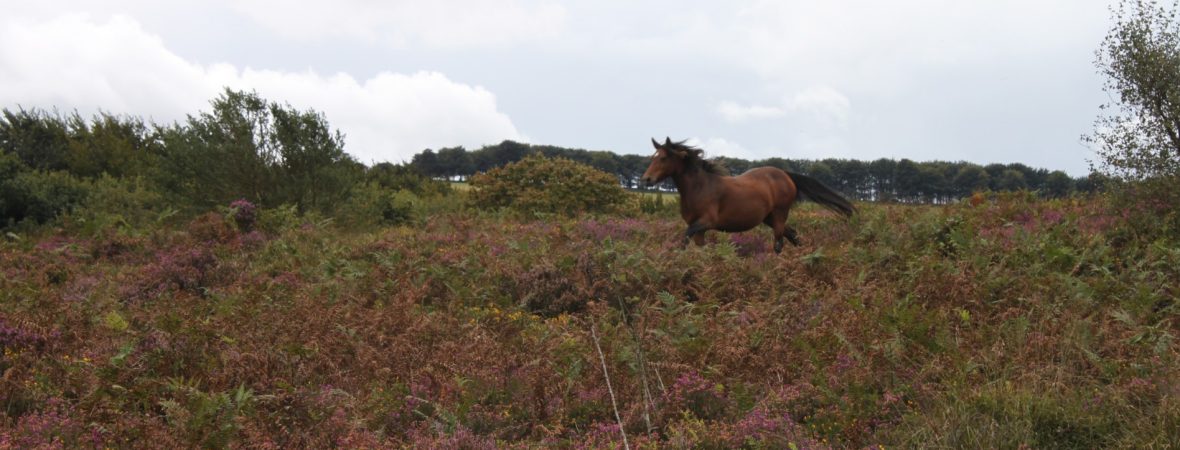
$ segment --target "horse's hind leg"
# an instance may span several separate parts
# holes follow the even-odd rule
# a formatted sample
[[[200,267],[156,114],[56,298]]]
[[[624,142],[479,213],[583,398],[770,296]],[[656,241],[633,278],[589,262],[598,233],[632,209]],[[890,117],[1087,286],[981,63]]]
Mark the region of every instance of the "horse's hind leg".
[[[795,246],[799,246],[800,244],[795,230],[786,224],[787,212],[775,212],[767,216],[764,222],[773,229],[775,240],[774,248],[776,253],[781,253],[784,237]]]
[[[788,240],[795,246],[800,246],[801,244],[798,239],[796,231],[791,227],[784,224],[785,230],[785,235]]]
[[[777,214],[773,213],[764,218],[765,224],[772,228],[774,236],[774,249],[776,253],[781,253],[783,246],[783,242],[785,230],[785,220],[780,219]]]

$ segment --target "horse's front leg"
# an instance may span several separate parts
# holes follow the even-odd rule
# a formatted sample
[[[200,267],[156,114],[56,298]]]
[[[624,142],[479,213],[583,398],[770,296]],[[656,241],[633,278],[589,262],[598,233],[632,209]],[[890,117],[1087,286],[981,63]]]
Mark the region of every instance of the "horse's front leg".
[[[690,237],[698,246],[704,246],[704,232],[710,228],[710,227],[700,222],[695,222],[687,228],[682,244],[682,247],[687,246]]]

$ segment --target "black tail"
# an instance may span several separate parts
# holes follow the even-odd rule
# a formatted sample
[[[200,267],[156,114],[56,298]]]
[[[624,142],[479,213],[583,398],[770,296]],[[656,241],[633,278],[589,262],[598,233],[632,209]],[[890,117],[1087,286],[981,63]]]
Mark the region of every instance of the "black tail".
[[[841,196],[836,192],[819,181],[811,177],[791,172],[787,172],[794,182],[798,192],[803,199],[813,201],[828,209],[850,218],[855,211],[854,206],[846,199]]]

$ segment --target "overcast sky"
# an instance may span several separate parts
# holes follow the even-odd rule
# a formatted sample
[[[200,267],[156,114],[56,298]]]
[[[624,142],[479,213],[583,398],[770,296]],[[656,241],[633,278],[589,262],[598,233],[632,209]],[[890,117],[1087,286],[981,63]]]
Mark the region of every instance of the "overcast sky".
[[[268,99],[317,110],[346,135],[346,150],[364,162],[403,161],[423,149],[462,145],[472,149],[506,139],[622,153],[650,153],[649,137],[691,138],[710,154],[747,158],[897,158],[1025,164],[1084,175],[1093,152],[1080,142],[1107,98],[1093,64],[1094,52],[1109,26],[1108,0],[691,1],[563,1],[525,0],[330,1],[256,0],[180,2],[130,0],[5,2],[0,20],[0,107],[75,110],[87,115],[99,110],[169,122],[203,111],[223,87],[255,91]]]

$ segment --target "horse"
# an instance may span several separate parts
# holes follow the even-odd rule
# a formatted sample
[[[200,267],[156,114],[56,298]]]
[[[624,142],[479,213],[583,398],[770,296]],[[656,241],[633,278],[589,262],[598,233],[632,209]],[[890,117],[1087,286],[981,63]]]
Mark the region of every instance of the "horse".
[[[718,163],[704,159],[703,150],[685,144],[685,141],[674,142],[667,138],[662,145],[653,138],[652,143],[656,151],[641,179],[642,183],[649,187],[670,177],[679,191],[681,216],[688,225],[682,245],[687,245],[690,238],[699,246],[704,244],[704,231],[742,232],[751,229],[762,223],[774,229],[775,253],[781,253],[784,237],[795,246],[800,246],[796,231],[786,223],[790,209],[799,198],[813,201],[845,217],[851,217],[856,210],[850,202],[814,178],[768,166],[753,168],[738,176],[730,176],[727,170]]]

